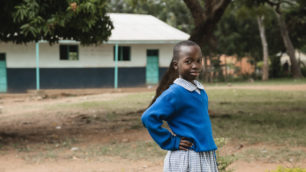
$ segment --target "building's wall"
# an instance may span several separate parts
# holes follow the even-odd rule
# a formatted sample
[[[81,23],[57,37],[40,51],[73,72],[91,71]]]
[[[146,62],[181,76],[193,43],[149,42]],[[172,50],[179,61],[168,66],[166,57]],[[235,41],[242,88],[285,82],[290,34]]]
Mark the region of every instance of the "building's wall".
[[[107,44],[96,46],[79,46],[79,60],[74,61],[60,60],[59,57],[59,43],[51,46],[47,43],[40,43],[39,49],[40,63],[40,68],[73,68],[86,67],[90,68],[105,67],[114,67],[113,54],[113,45],[107,45]],[[152,45],[148,44],[141,45],[134,44],[130,45],[121,45],[124,46],[131,46],[131,61],[119,61],[118,64],[119,67],[146,67],[146,49],[159,49],[159,67],[168,67],[172,56],[172,51],[173,45],[169,44],[165,45],[161,44]],[[36,66],[35,56],[36,56],[35,43],[30,43],[26,45],[18,45],[12,44],[0,43],[0,52],[5,52],[7,57],[7,68],[35,68]]]
[[[94,88],[113,87],[114,83],[114,68],[41,68],[40,71],[40,87],[43,89],[66,88]],[[24,91],[28,89],[35,89],[36,85],[35,72],[35,68],[10,68],[7,70],[8,80],[8,91],[13,92],[20,91]],[[132,68],[119,68],[118,73],[119,87],[130,87],[145,84],[145,72],[144,68],[138,67],[134,67]]]
[[[207,68],[210,74],[211,79],[212,78],[220,74],[221,74],[225,77],[230,77],[228,76],[236,77],[246,75],[244,76],[251,75],[255,72],[255,65],[251,63],[251,59],[248,57],[243,57],[239,59],[235,56],[230,56],[222,55],[219,57],[211,57],[220,60],[220,69],[215,69],[213,65],[211,64],[210,60],[207,60]]]
[[[86,46],[88,47],[79,46],[79,60],[74,61],[62,60],[59,59],[59,43],[51,46],[47,43],[40,43],[39,49],[40,61],[40,85],[42,89],[63,88],[90,88],[113,87],[114,79],[114,67],[115,63],[113,60],[113,45]],[[23,45],[0,43],[0,52],[6,53],[7,72],[8,84],[8,91],[22,91],[28,89],[35,89],[36,84],[35,71],[36,65],[35,54],[36,52],[34,43]],[[159,51],[160,78],[163,74],[169,65],[172,55],[173,44],[165,45],[160,44],[152,45],[148,44],[140,45],[132,44],[131,47],[131,61],[119,61],[118,64],[119,70],[118,75],[119,87],[127,87],[141,85],[145,85],[146,49],[158,49]]]

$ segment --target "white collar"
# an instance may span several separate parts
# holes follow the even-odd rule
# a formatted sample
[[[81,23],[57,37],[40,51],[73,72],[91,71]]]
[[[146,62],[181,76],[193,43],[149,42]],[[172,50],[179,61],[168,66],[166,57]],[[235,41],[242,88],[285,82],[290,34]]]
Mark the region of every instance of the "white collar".
[[[194,82],[194,84],[182,78],[178,78],[173,82],[176,84],[181,86],[187,90],[191,92],[193,91],[197,91],[198,93],[200,92],[199,89],[205,90],[204,89],[204,88],[202,84],[196,80],[192,81]]]

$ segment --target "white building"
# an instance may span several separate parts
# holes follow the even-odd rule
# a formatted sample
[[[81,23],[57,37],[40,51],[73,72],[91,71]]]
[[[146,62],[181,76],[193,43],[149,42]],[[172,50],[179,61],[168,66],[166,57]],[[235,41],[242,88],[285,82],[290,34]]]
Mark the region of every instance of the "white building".
[[[95,46],[81,46],[78,42],[65,40],[51,46],[45,42],[39,43],[39,84],[41,89],[78,88],[91,88],[114,87],[115,49],[115,45],[118,44],[118,87],[125,87],[149,84],[156,84],[161,76],[166,70],[172,57],[172,48],[177,42],[188,39],[189,35],[169,25],[150,15],[128,14],[117,14],[111,13],[110,16],[114,26],[111,36],[108,41],[101,45]],[[23,91],[36,88],[36,54],[35,43],[31,43],[19,45],[0,42],[0,92],[13,91]]]
[[[305,67],[306,65],[306,54],[305,54],[298,50],[295,51],[295,56],[298,62],[302,64],[300,65]],[[285,53],[280,57],[281,65],[283,65],[287,62],[290,67],[291,65],[290,57],[286,54],[288,53]]]

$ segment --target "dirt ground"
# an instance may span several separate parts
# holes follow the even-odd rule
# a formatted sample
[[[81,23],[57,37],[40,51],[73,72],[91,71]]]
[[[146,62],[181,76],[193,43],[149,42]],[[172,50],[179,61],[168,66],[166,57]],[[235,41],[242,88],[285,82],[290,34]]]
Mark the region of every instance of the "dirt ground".
[[[29,91],[28,93],[12,94],[0,94],[0,172],[51,172],[82,171],[129,172],[153,172],[162,171],[163,163],[163,158],[156,158],[139,160],[135,160],[124,158],[117,156],[104,155],[96,158],[80,158],[76,156],[64,157],[72,151],[79,151],[91,145],[107,143],[116,141],[121,142],[131,142],[135,141],[152,140],[145,129],[131,129],[121,128],[115,129],[110,132],[108,128],[114,128],[114,126],[104,126],[104,128],[95,123],[88,123],[88,117],[94,117],[98,113],[103,113],[103,110],[99,111],[91,111],[87,110],[82,112],[76,110],[52,111],[46,110],[46,107],[58,104],[72,103],[99,100],[109,100],[137,92],[151,91],[155,88],[127,88],[118,90],[110,89],[63,90],[45,90],[42,92]],[[59,149],[64,151],[59,153],[61,157],[55,159],[50,156],[41,161],[31,161],[27,160],[28,154],[38,154],[46,149],[39,146],[42,143],[49,145],[73,135],[78,139],[78,142],[70,144],[71,149]],[[259,172],[277,168],[280,164],[275,163],[235,161],[230,167],[238,172]],[[218,87],[220,88],[251,89],[296,90],[306,91],[306,83],[305,85],[261,86],[236,86]],[[306,160],[305,164],[301,163],[297,164],[281,164],[285,167],[291,167],[297,165],[306,169]],[[232,150],[238,145],[230,145],[222,149]],[[31,145],[30,152],[19,144]]]

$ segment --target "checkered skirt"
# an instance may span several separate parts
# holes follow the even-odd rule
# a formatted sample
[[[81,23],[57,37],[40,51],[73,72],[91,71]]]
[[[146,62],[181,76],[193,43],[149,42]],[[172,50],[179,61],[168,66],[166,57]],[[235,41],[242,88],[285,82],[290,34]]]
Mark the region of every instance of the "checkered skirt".
[[[218,170],[216,161],[215,152],[214,151],[202,152],[196,152],[192,150],[185,151],[183,150],[178,150],[174,151],[168,151],[164,161],[164,172],[218,172]]]

